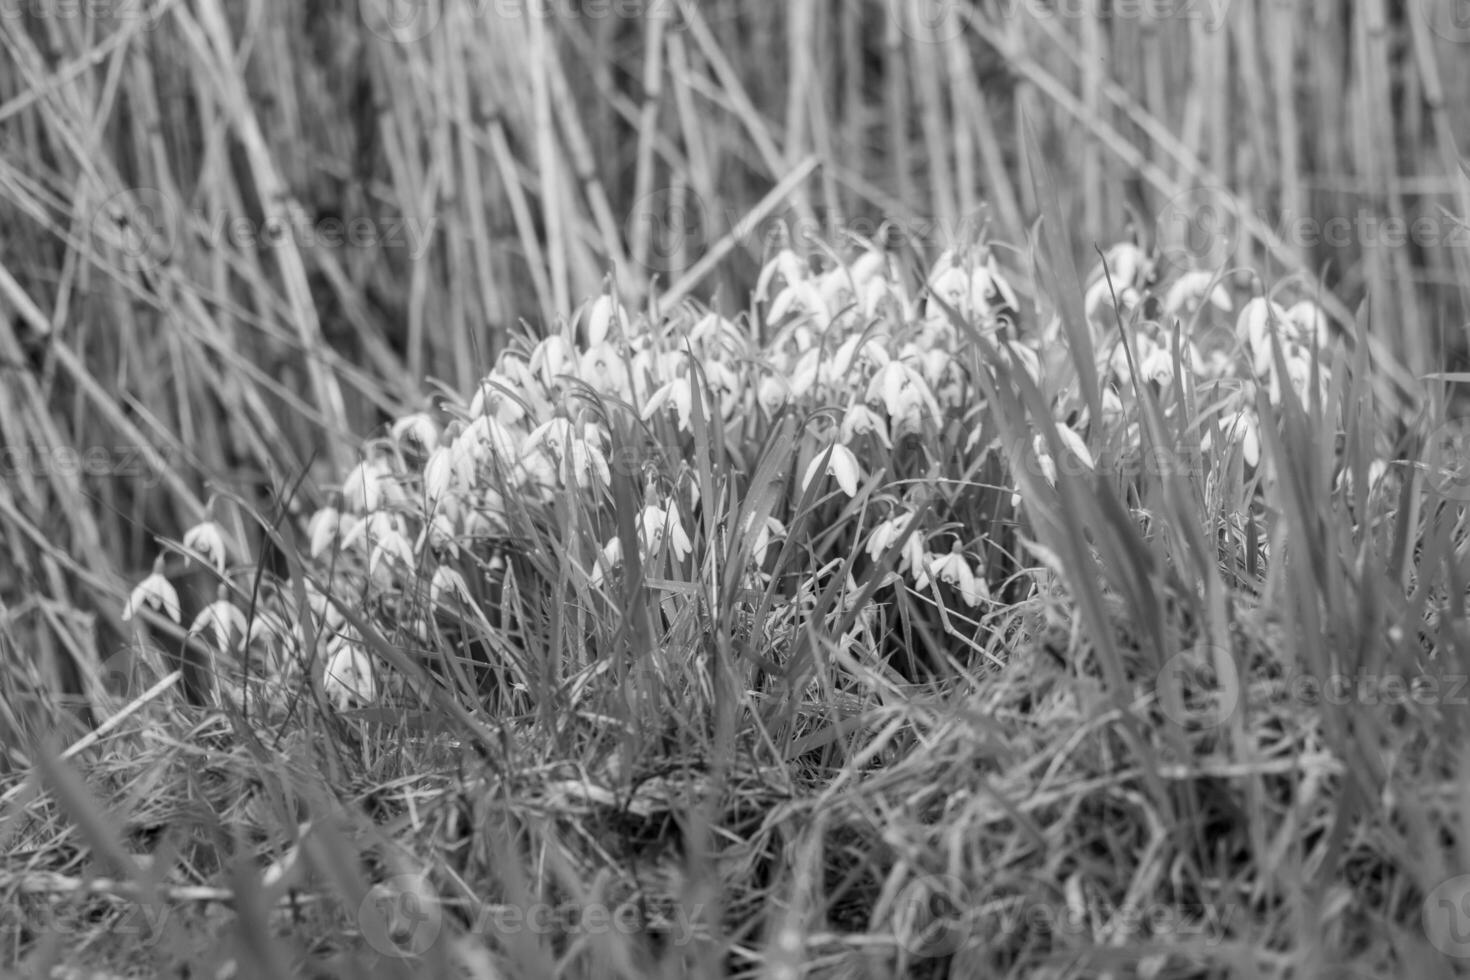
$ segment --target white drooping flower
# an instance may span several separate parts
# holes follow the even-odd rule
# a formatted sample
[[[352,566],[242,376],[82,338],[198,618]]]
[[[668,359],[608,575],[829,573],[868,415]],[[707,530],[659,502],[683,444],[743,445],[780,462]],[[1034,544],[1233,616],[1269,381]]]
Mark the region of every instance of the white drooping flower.
[[[846,411],[839,428],[839,438],[842,443],[850,445],[859,435],[874,434],[886,448],[891,448],[887,424],[884,419],[861,402],[854,402]]]
[[[475,473],[475,461],[468,453],[454,450],[457,443],[447,446],[438,446],[432,450],[424,467],[423,480],[425,497],[430,509],[435,509],[448,495],[468,487],[473,481]]]
[[[975,607],[991,596],[983,574],[976,574],[957,545],[950,553],[941,555],[929,555],[921,573],[917,576],[916,587],[921,590],[927,587],[931,579],[948,584],[959,592],[963,601],[969,606]]]
[[[386,501],[398,501],[402,496],[391,468],[381,456],[360,461],[345,477],[341,489],[343,504],[346,509],[355,513],[363,513],[378,510]]]
[[[775,539],[783,538],[787,530],[781,521],[773,517],[767,517],[759,522],[755,522],[753,513],[746,522],[746,531],[754,524],[756,528],[755,538],[752,544],[752,561],[758,566],[763,564],[769,548]]]
[[[820,472],[836,480],[839,486],[849,498],[855,495],[862,476],[862,470],[855,456],[847,446],[840,442],[836,442],[830,445],[830,453],[820,452],[815,455],[805,472],[802,483],[803,491],[807,488]],[[826,456],[825,467],[822,465]]]
[[[559,385],[559,377],[568,374],[575,374],[577,367],[575,353],[565,337],[558,332],[545,338],[533,349],[529,364],[530,369],[547,391],[554,391]]]
[[[207,520],[186,531],[183,538],[183,545],[199,554],[222,574],[225,570],[228,555],[223,528],[214,520]]]
[[[1221,420],[1219,427],[1221,435],[1226,444],[1238,447],[1245,462],[1254,468],[1260,461],[1260,442],[1259,421],[1253,408],[1246,404]],[[1213,446],[1213,427],[1207,427],[1201,438],[1201,447],[1208,452]]]
[[[866,550],[872,561],[878,561],[891,545],[905,534],[914,517],[913,512],[902,512],[893,515],[876,525],[869,537]],[[901,573],[912,571],[915,575],[922,571],[924,562],[924,534],[915,533],[908,536],[904,541],[897,570]]]
[[[188,631],[195,635],[209,634],[216,648],[223,652],[244,639],[249,628],[244,613],[226,598],[226,588],[221,584],[216,600],[207,605],[196,617]]]
[[[323,682],[326,696],[337,709],[344,711],[355,704],[368,705],[377,699],[377,683],[369,656],[352,634],[348,633],[335,638],[329,647]]]
[[[755,286],[754,297],[757,302],[761,302],[771,295],[770,287],[778,275],[787,287],[806,280],[809,271],[801,259],[790,248],[783,248],[763,267]]]
[[[446,565],[439,565],[432,576],[429,590],[430,602],[436,607],[444,605],[449,600],[459,600],[468,605],[473,603],[473,597],[463,576],[456,570]]]
[[[926,409],[933,418],[940,418],[940,409],[925,379],[911,367],[900,360],[890,360],[877,371],[868,384],[865,394],[866,401],[881,401],[893,422],[912,426],[916,425]]]
[[[150,607],[162,612],[176,623],[181,623],[179,598],[176,590],[163,573],[164,563],[163,556],[156,559],[153,571],[134,588],[122,613],[122,620],[129,621],[141,608]]]
[[[1190,313],[1208,303],[1223,312],[1229,312],[1232,306],[1228,291],[1212,272],[1201,270],[1192,270],[1180,276],[1170,287],[1163,300],[1164,311],[1172,315],[1180,315]]]
[[[604,434],[599,425],[589,422],[577,427],[567,418],[559,417],[538,426],[528,438],[525,447],[528,451],[541,449],[563,476],[566,483],[586,489],[606,488],[611,482],[610,470],[603,448]]]
[[[309,520],[307,530],[309,545],[309,557],[315,558],[321,555],[339,536],[348,532],[360,520],[354,515],[344,515],[336,507],[328,505],[314,513]]]
[[[390,431],[393,441],[401,443],[406,440],[414,443],[425,452],[432,450],[438,443],[439,429],[426,413],[414,413],[398,419],[392,424]]]
[[[682,525],[675,507],[664,508],[655,504],[648,504],[639,516],[640,543],[642,547],[642,558],[646,560],[659,553],[661,546],[666,542],[675,560],[681,561],[692,552],[692,544]]]

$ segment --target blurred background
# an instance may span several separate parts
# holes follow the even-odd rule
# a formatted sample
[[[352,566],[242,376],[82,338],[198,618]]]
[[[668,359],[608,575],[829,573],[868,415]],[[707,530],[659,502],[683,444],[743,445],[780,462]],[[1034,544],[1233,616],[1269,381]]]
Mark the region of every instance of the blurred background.
[[[917,262],[958,243],[991,240],[1025,296],[1030,272],[1020,260],[1045,196],[1056,199],[1084,272],[1109,245],[1135,239],[1171,265],[1216,269],[1250,265],[1305,284],[1319,277],[1351,312],[1363,305],[1380,349],[1411,375],[1465,366],[1470,188],[1459,149],[1470,136],[1470,8],[1456,0],[982,0],[703,0],[312,0],[308,3],[110,0],[79,4],[27,0],[0,6],[0,609],[0,644],[26,643],[6,677],[11,705],[61,686],[123,643],[122,600],[156,553],[153,535],[177,536],[202,517],[210,493],[226,489],[269,516],[295,481],[309,506],[354,457],[353,443],[398,414],[427,407],[425,376],[465,392],[522,320],[536,331],[611,283],[629,303],[688,298],[742,311],[763,257],[786,242],[805,252],[850,233],[882,238]],[[1022,154],[1028,126],[1048,176],[1036,181]]]

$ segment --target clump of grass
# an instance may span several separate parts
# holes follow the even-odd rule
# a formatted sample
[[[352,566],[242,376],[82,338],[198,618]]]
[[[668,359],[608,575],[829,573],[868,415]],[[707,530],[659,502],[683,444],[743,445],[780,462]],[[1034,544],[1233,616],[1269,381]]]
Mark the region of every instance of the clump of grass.
[[[206,527],[178,546],[226,604],[193,625],[215,677],[203,712],[155,685],[114,728],[90,789],[48,752],[15,824],[36,860],[14,883],[32,893],[84,892],[199,911],[227,902],[220,956],[261,971],[468,971],[481,976],[1034,975],[1063,960],[1163,977],[1332,971],[1340,961],[1398,963],[1434,955],[1427,938],[1407,938],[1443,870],[1408,860],[1412,833],[1451,826],[1422,791],[1453,779],[1452,705],[1303,699],[1300,677],[1443,675],[1459,654],[1416,596],[1443,590],[1443,555],[1459,540],[1441,470],[1395,462],[1361,345],[1351,357],[1314,300],[1239,295],[1206,270],[1159,280],[1145,253],[1122,245],[1072,291],[1044,276],[1032,306],[1019,302],[1002,248],[982,241],[945,255],[915,284],[883,249],[855,241],[810,254],[780,250],[763,270],[751,311],[732,320],[690,303],[632,309],[607,290],[545,337],[514,341],[469,393],[441,390],[429,411],[403,416],[367,442],[327,508],[284,523],[239,506],[283,559],[275,576]],[[171,618],[166,571],[134,592],[133,611],[160,625]],[[122,871],[64,871],[73,832]],[[184,958],[204,925],[184,916],[155,956]],[[587,912],[625,916],[628,929],[590,929]],[[1392,555],[1406,556],[1414,585],[1393,577]],[[518,915],[573,910],[531,929]],[[1362,609],[1350,629],[1323,610]]]

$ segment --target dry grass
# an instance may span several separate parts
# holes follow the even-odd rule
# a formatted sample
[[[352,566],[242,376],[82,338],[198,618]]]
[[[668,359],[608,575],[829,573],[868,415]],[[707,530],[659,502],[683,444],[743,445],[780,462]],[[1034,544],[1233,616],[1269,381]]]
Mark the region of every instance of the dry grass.
[[[0,12],[0,754],[5,960],[214,975],[464,972],[476,976],[1225,976],[1454,975],[1442,933],[1424,933],[1425,896],[1469,867],[1460,807],[1459,702],[1302,704],[1291,678],[1342,673],[1454,679],[1464,667],[1464,504],[1428,485],[1455,400],[1435,372],[1462,369],[1470,291],[1470,194],[1457,151],[1470,129],[1465,29],[1451,0],[1137,4],[1158,15],[1062,16],[1043,2],[599,3],[446,2],[328,1],[293,6],[121,1],[105,8],[38,4]],[[1101,247],[1133,235],[1168,268],[1219,268],[1237,297],[1273,291],[1322,301],[1339,342],[1329,391],[1286,404],[1260,438],[1276,482],[1254,483],[1220,439],[1187,459],[1188,479],[1031,482],[1025,519],[1007,507],[1015,459],[947,477],[987,489],[945,519],[982,526],[1013,573],[1009,614],[958,640],[932,602],[874,599],[921,671],[839,655],[799,630],[768,651],[732,592],[695,619],[678,610],[709,583],[696,574],[653,611],[585,590],[565,622],[547,598],[591,567],[589,514],[523,502],[537,556],[510,558],[527,612],[490,696],[457,674],[443,695],[401,652],[416,642],[357,608],[378,661],[401,666],[407,708],[342,715],[324,707],[312,665],[242,715],[184,703],[199,677],[139,650],[122,606],[167,540],[213,514],[232,538],[231,587],[241,608],[300,609],[306,517],[328,504],[366,436],[452,392],[470,393],[525,321],[537,336],[609,285],[631,311],[693,322],[693,299],[776,335],[751,287],[784,240],[804,254],[885,221],[910,267],[957,243],[994,240],[1033,331],[1058,318],[1078,372],[1072,406],[1103,415],[1082,300]],[[752,419],[687,445],[704,499],[766,507],[755,461],[805,466],[811,450]],[[1252,706],[1221,725],[1170,724],[1152,698],[1161,662],[1191,641],[1235,658]],[[853,571],[866,515],[797,496],[780,504],[811,533],[774,559],[796,581],[821,581],[814,608],[845,618],[827,561]],[[429,875],[444,936],[418,962],[373,953],[372,888]],[[1132,404],[1131,451],[1180,453],[1209,427],[1183,381]],[[1055,414],[1047,391],[976,361],[968,375],[1010,448]],[[476,915],[556,905],[638,911],[632,933],[491,928]],[[720,628],[744,638],[734,651],[796,664],[758,691],[747,673],[660,672]],[[176,554],[185,625],[214,597],[216,580]],[[630,478],[600,519],[632,520],[642,487]],[[572,698],[567,682],[600,657],[621,665]],[[1126,927],[1121,908],[1175,917],[1163,928]],[[970,459],[946,429],[928,445],[947,462]],[[152,616],[153,639],[177,649],[184,632]],[[1388,462],[1390,489],[1367,497],[1372,462]]]

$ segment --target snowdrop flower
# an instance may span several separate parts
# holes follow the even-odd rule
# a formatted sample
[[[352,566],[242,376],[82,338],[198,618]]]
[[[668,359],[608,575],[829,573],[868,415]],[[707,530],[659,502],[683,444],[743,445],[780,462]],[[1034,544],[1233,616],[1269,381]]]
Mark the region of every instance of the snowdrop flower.
[[[623,555],[621,538],[614,537],[605,544],[600,553],[589,576],[589,584],[595,587],[601,586],[612,569],[621,564]]]
[[[875,562],[881,560],[882,555],[904,534],[914,517],[913,512],[901,512],[879,523],[870,534],[866,549],[869,556]],[[915,532],[904,541],[898,566],[898,572],[912,571],[917,574],[924,567],[924,534]]]
[[[757,391],[757,401],[761,408],[769,415],[774,415],[790,398],[792,390],[792,385],[785,377],[778,374],[770,374],[761,378]]]
[[[1114,291],[1123,312],[1133,308],[1141,298],[1141,288],[1148,279],[1152,271],[1147,258],[1137,245],[1123,242],[1109,250],[1105,257],[1104,266],[1095,271],[1093,280],[1084,297],[1084,310],[1089,320],[1101,319],[1109,322]]]
[[[1221,421],[1220,428],[1222,436],[1227,443],[1239,447],[1245,462],[1254,468],[1260,461],[1260,445],[1259,422],[1253,409],[1247,405],[1238,409],[1231,415]],[[1207,451],[1213,446],[1213,429],[1206,429],[1201,439],[1202,448]]]
[[[953,551],[944,555],[930,555],[916,581],[916,588],[924,590],[932,580],[948,584],[959,592],[963,601],[972,608],[991,597],[983,575],[976,575],[956,542]]]
[[[371,662],[367,654],[355,640],[345,635],[336,638],[329,649],[324,678],[324,690],[329,701],[340,710],[347,710],[352,704],[366,705],[377,699],[377,686]]]
[[[612,296],[605,293],[596,298],[585,308],[583,322],[585,344],[589,348],[600,346],[606,342],[612,334],[612,327],[617,326],[620,332],[628,321],[626,312]]]
[[[704,352],[737,355],[744,355],[747,351],[746,337],[734,323],[714,312],[709,312],[690,329],[689,338],[691,343]]]
[[[477,388],[468,408],[468,415],[473,420],[488,414],[497,422],[503,426],[511,426],[522,420],[526,414],[523,406],[505,390],[508,382],[495,371],[484,378]]]
[[[437,607],[445,604],[446,600],[458,599],[469,605],[474,601],[464,577],[456,570],[446,565],[440,565],[435,571],[431,579],[429,594],[431,604]]]
[[[1229,294],[1222,282],[1217,282],[1214,273],[1202,270],[1192,270],[1181,275],[1167,291],[1162,304],[1167,313],[1175,315],[1196,310],[1207,302],[1224,313],[1232,309]]]
[[[788,286],[779,293],[772,303],[766,317],[768,323],[778,323],[792,313],[807,315],[815,319],[818,325],[825,328],[832,321],[832,312],[819,287],[809,280],[802,280]]]
[[[183,545],[201,555],[222,574],[225,570],[227,555],[224,532],[221,526],[213,520],[208,520],[188,530],[183,537]]]
[[[783,538],[786,533],[786,528],[781,521],[773,517],[766,517],[757,527],[752,549],[752,561],[758,566],[763,564],[769,547],[774,539]],[[754,514],[746,522],[747,532],[754,522]]]
[[[830,444],[830,453],[820,452],[813,458],[805,473],[802,484],[804,491],[823,468],[824,456],[826,457],[825,474],[834,478],[847,497],[854,497],[863,474],[855,456],[849,448],[840,442]]]
[[[393,441],[401,443],[406,440],[414,442],[425,452],[432,450],[438,443],[438,428],[426,413],[415,413],[400,418],[393,423],[390,430]]]
[[[888,435],[886,423],[882,417],[860,402],[854,402],[847,410],[842,420],[839,431],[839,439],[845,444],[851,444],[858,435],[873,433],[886,448],[891,448],[891,443]]]
[[[1055,487],[1058,472],[1056,461],[1051,454],[1048,441],[1044,433],[1037,432],[1032,438],[1031,449],[1038,472],[1049,486]],[[1089,471],[1095,469],[1095,463],[1083,440],[1070,426],[1058,422],[1056,430],[1065,449],[1075,457],[1077,462]],[[1012,495],[1012,506],[1019,506],[1022,496],[1019,489]]]
[[[544,338],[533,350],[529,365],[531,372],[539,377],[541,384],[549,391],[554,390],[558,383],[558,376],[575,373],[576,365],[573,352],[570,345],[562,334],[557,333]]]
[[[639,518],[640,542],[645,560],[658,553],[660,547],[666,540],[675,559],[680,562],[692,552],[692,545],[674,508],[667,509],[651,504],[644,508]]]
[[[249,630],[244,613],[226,598],[227,592],[222,584],[217,593],[217,598],[201,611],[190,626],[189,634],[200,635],[207,631],[211,633],[216,648],[222,652],[230,648],[235,640],[243,639]]]
[[[880,369],[869,382],[865,396],[867,401],[882,401],[891,419],[916,422],[920,411],[927,407],[936,419],[940,414],[937,402],[924,379],[912,368],[898,360],[891,360]]]
[[[318,557],[338,536],[347,534],[362,521],[357,515],[341,513],[336,507],[326,506],[313,514],[308,523],[309,555],[313,558]]]
[[[473,465],[479,462],[497,458],[508,463],[520,455],[524,438],[518,431],[507,426],[491,415],[481,415],[470,422],[455,440],[452,449],[458,458],[456,465]]]
[[[1318,304],[1309,299],[1303,299],[1286,310],[1285,319],[1294,328],[1292,340],[1310,352],[1314,344],[1320,350],[1326,350],[1330,340],[1327,316]]]
[[[1175,366],[1173,352],[1150,341],[1145,344],[1140,344],[1139,351],[1141,356],[1140,373],[1145,380],[1163,385],[1172,384],[1175,374]]]
[[[426,544],[431,548],[457,557],[459,553],[459,545],[454,532],[454,520],[445,508],[438,511],[426,522],[414,544],[414,551],[422,550]]]
[[[350,511],[360,513],[377,510],[385,501],[398,499],[400,495],[390,467],[382,458],[364,459],[352,469],[344,479],[341,491],[344,506]]]
[[[801,355],[792,371],[788,387],[792,396],[800,398],[817,388],[822,379],[821,371],[823,356],[821,349],[814,347]]]
[[[342,533],[341,543],[344,550],[351,548],[361,540],[373,545],[384,538],[403,535],[402,519],[394,512],[379,510],[367,515],[353,524],[351,528]]]
[[[717,359],[710,359],[703,362],[702,366],[709,388],[719,396],[723,416],[729,418],[738,407],[744,387],[738,374],[725,363]]]
[[[787,286],[803,281],[807,278],[807,268],[801,259],[789,248],[783,248],[763,267],[755,286],[754,297],[757,302],[765,301],[769,294],[770,285],[777,276],[781,277]]]
[[[1002,313],[1019,310],[1019,304],[1015,292],[1000,272],[993,254],[988,257],[985,265],[976,267],[970,276],[969,301],[972,313],[982,316],[988,321],[993,320]]]
[[[695,385],[690,374],[686,373],[658,389],[647,402],[641,415],[645,421],[671,405],[676,411],[679,419],[679,426],[683,431],[692,433],[692,415]],[[709,404],[701,395],[706,421],[711,417]]]
[[[580,431],[566,418],[556,418],[540,426],[532,432],[526,443],[527,449],[541,447],[560,468],[570,483],[586,490],[610,485],[610,469],[602,448],[603,433],[595,423],[584,423]]]
[[[369,560],[369,574],[375,576],[384,562],[391,562],[406,571],[413,571],[416,561],[412,546],[401,532],[393,531],[376,539]]]
[[[1271,336],[1279,325],[1287,321],[1287,311],[1278,304],[1259,297],[1250,300],[1242,309],[1237,318],[1236,330],[1237,336],[1248,344],[1256,374],[1263,377],[1269,374],[1272,364]]]
[[[127,622],[143,607],[150,607],[162,612],[176,623],[181,623],[179,598],[176,590],[163,573],[164,560],[161,554],[156,560],[152,571],[132,592],[122,614],[122,619]]]
[[[612,344],[603,342],[589,347],[579,358],[577,377],[598,392],[625,398],[630,394],[626,364]]]
[[[426,500],[431,511],[451,492],[467,486],[473,482],[475,474],[475,461],[467,452],[457,451],[453,445],[434,447],[424,468],[423,483]]]

